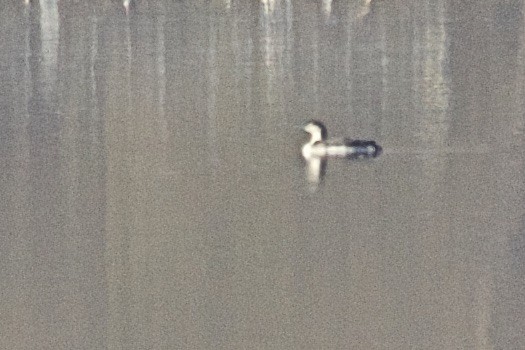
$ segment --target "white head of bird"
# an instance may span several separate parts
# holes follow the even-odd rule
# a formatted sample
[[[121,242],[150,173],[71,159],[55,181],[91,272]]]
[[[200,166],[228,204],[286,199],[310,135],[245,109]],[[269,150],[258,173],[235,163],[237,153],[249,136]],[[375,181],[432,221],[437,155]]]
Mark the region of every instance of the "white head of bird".
[[[322,142],[326,140],[327,136],[326,128],[321,122],[315,121],[311,121],[303,127],[304,131],[310,134],[310,139],[302,148],[302,154],[304,158],[308,159],[315,156],[321,156],[324,154],[316,154],[320,151],[323,153],[321,149],[320,145],[316,145],[319,147],[315,147],[315,145]]]
[[[304,126],[303,130],[311,135],[310,143],[314,144],[313,143],[325,140],[327,136],[326,127],[321,123],[317,121],[310,121],[309,123]]]

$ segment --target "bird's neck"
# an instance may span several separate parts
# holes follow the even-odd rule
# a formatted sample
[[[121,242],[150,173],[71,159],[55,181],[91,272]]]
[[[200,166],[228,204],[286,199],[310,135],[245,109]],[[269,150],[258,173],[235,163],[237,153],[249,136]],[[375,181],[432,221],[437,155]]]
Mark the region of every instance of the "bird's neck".
[[[313,145],[315,143],[323,140],[322,134],[320,132],[318,133],[312,133],[311,136],[310,141],[308,143]]]

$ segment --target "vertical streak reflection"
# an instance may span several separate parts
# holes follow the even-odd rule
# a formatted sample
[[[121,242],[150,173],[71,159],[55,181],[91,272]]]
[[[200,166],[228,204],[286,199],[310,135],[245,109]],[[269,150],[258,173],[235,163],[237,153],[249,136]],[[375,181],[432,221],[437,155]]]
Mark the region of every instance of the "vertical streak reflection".
[[[97,81],[95,73],[96,62],[98,54],[98,21],[96,16],[93,16],[91,26],[91,39],[90,66],[89,71],[91,83],[91,93],[92,109],[91,113],[93,122],[96,123],[99,117],[99,106],[97,96]],[[95,144],[101,141],[96,139],[100,136],[98,132],[92,132],[92,137]]]
[[[129,108],[131,108],[131,86],[132,64],[132,57],[131,34],[131,29],[130,18],[128,15],[126,18],[126,26],[125,30],[126,36],[126,47],[127,53],[126,57],[127,61],[127,89],[128,93],[127,95]],[[127,112],[130,113],[130,111]]]
[[[426,88],[422,90],[424,94],[423,99],[424,103],[424,107],[429,114],[433,114],[433,118],[427,118],[423,120],[427,123],[427,127],[421,129],[429,131],[422,136],[430,141],[443,145],[445,141],[446,133],[449,125],[446,123],[448,104],[449,87],[444,75],[444,71],[446,46],[446,33],[444,25],[444,3],[441,1],[434,5],[438,8],[428,9],[426,18],[434,18],[439,22],[435,23],[429,23],[425,26],[424,41],[425,45],[422,51],[424,66],[424,73],[423,80]],[[434,16],[430,15],[434,12]]]
[[[326,18],[329,18],[331,14],[332,10],[332,0],[322,0],[322,6],[323,12]]]
[[[445,74],[446,62],[446,49],[447,35],[445,27],[445,14],[444,1],[433,2],[425,1],[420,7],[423,12],[424,23],[420,26],[415,26],[416,30],[420,28],[421,32],[415,34],[416,40],[413,48],[414,76],[419,87],[414,90],[420,93],[418,97],[420,113],[423,117],[419,129],[419,137],[424,144],[433,149],[437,149],[446,147],[449,124],[448,119],[449,91],[450,87]],[[435,179],[436,174],[444,171],[445,163],[443,158],[437,155],[426,159],[432,163],[422,169],[429,173],[425,175]]]
[[[382,115],[386,115],[387,103],[389,84],[388,73],[388,69],[389,61],[387,51],[387,27],[385,23],[386,19],[384,11],[381,12],[380,31],[380,37],[381,59],[382,80],[381,100],[381,105]]]
[[[32,76],[31,72],[30,59],[32,52],[30,42],[31,30],[30,17],[30,13],[31,9],[28,5],[24,9],[25,32],[24,37],[24,91],[25,95],[26,117],[29,121],[30,114],[29,110],[29,106],[31,98],[31,93],[32,89],[31,86]]]
[[[345,69],[346,91],[346,100],[351,101],[353,94],[353,79],[351,79],[352,69],[353,41],[354,29],[353,31],[354,20],[353,22],[354,15],[353,11],[348,11],[346,21],[346,33],[345,54]],[[353,115],[352,103],[348,103],[348,107],[347,111],[348,115]]]
[[[271,106],[275,104],[277,99],[282,97],[281,91],[277,92],[275,91],[283,77],[283,56],[285,41],[285,35],[287,34],[286,21],[286,13],[283,17],[283,10],[280,3],[273,0],[263,1],[263,7],[261,12],[263,29],[262,38],[262,46],[264,50],[264,61],[266,69],[267,83],[266,95],[268,105]],[[275,82],[279,79],[279,83]]]
[[[525,21],[522,20],[521,25],[521,29],[519,33],[518,40],[519,46],[517,58],[518,62],[517,67],[517,77],[516,82],[517,96],[520,96],[519,110],[524,111],[525,109]],[[525,118],[516,118],[511,132],[519,138],[518,145],[520,148],[525,140]]]
[[[42,46],[42,63],[45,82],[50,86],[54,86],[57,78],[58,47],[59,31],[59,18],[57,2],[56,0],[41,0],[40,3],[41,10],[40,15],[40,23]],[[49,88],[43,93],[50,93]]]
[[[208,84],[207,103],[208,131],[208,151],[210,155],[210,161],[213,166],[212,170],[214,174],[217,169],[219,158],[217,148],[218,139],[217,130],[217,92],[219,81],[217,69],[218,69],[217,58],[217,32],[214,18],[209,18],[209,29],[208,38],[209,42],[208,46],[207,65],[208,70],[207,74],[209,82]]]
[[[275,6],[275,0],[261,0],[262,4],[263,4],[263,8],[265,15],[270,15],[274,12]]]
[[[290,69],[292,62],[294,44],[293,31],[293,7],[292,0],[286,0],[286,57],[286,66]]]
[[[273,23],[275,22],[274,11],[274,7],[275,5],[273,0],[269,0],[267,1],[263,1],[262,21],[264,32],[263,38],[264,42],[264,61],[267,68],[272,69],[276,54],[275,50],[274,33]]]
[[[159,113],[160,131],[163,143],[166,147],[168,140],[168,124],[166,118],[165,110],[166,88],[166,67],[165,63],[166,57],[166,50],[164,33],[166,18],[164,14],[160,14],[157,21],[157,51],[156,55],[157,59],[158,95],[158,107]],[[162,6],[162,13],[164,13],[164,9]]]
[[[313,32],[312,44],[313,62],[313,73],[312,71],[313,79],[313,94],[315,97],[315,109],[313,115],[317,116],[320,112],[319,108],[320,104],[319,89],[319,77],[320,73],[319,66],[319,33],[317,25]]]

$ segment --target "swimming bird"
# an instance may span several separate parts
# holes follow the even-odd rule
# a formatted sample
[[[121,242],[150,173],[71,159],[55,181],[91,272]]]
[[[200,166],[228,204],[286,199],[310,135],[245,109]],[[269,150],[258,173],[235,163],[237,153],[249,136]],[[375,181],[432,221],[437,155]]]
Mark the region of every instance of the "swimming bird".
[[[307,160],[314,158],[332,157],[353,159],[358,158],[376,158],[381,152],[381,147],[373,141],[342,139],[328,139],[326,127],[319,121],[312,120],[304,126],[303,130],[310,134],[310,139],[301,149],[303,157]]]

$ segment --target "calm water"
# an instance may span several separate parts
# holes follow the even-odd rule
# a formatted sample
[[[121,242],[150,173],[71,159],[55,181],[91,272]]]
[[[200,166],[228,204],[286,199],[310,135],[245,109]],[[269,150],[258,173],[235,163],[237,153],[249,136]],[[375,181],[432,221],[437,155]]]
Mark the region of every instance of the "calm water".
[[[121,1],[21,1],[8,0],[0,4],[0,233],[0,349],[525,349],[525,144],[525,35],[522,0],[376,0],[367,8],[364,1],[272,1],[138,1],[127,16]],[[357,162],[330,160],[324,180],[314,193],[308,186],[299,147],[306,139],[299,126],[313,117],[324,121],[332,134],[377,140],[385,150],[377,160]]]

